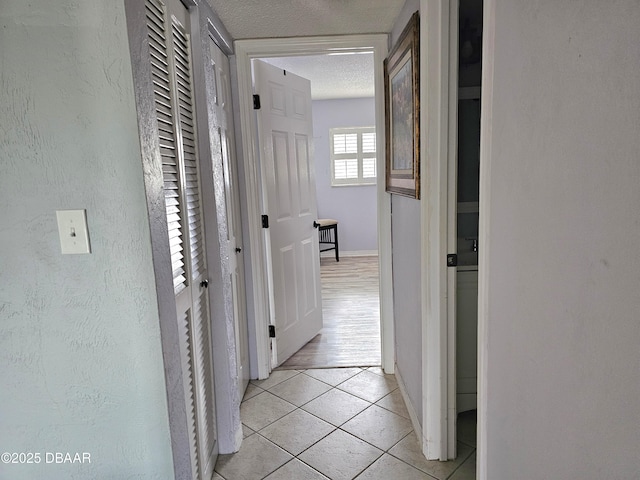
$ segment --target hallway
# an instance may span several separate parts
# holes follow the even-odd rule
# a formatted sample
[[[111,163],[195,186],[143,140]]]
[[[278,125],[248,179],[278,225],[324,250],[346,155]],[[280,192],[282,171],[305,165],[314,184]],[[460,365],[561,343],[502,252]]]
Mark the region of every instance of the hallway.
[[[240,451],[235,454],[219,456],[214,480],[306,480],[321,479],[342,480],[352,479],[365,480],[412,479],[435,480],[475,480],[475,416],[462,415],[458,423],[458,459],[450,462],[426,461],[422,454],[394,375],[385,375],[379,367],[295,370],[275,370],[268,379],[250,383],[241,406],[241,414],[245,437]]]

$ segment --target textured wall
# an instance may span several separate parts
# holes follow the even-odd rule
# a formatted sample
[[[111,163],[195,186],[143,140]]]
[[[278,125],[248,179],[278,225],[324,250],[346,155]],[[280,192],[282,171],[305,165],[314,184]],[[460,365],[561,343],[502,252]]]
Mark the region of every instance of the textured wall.
[[[343,100],[325,100],[313,102],[314,151],[316,173],[316,185],[318,212],[319,218],[336,218],[339,222],[339,246],[341,251],[366,251],[377,250],[377,229],[376,186],[351,186],[331,187],[331,178],[329,134],[329,128],[369,126],[375,125],[375,107],[373,98],[360,98]]]
[[[0,477],[13,479],[172,478],[173,471],[151,255],[123,5],[115,2],[61,0],[56,2],[4,0],[0,12],[0,201],[3,222],[0,226],[0,336],[0,450],[10,452],[43,452],[43,461],[37,465],[0,464]],[[61,255],[54,210],[86,208],[92,248],[91,255]],[[92,464],[52,465],[44,462],[44,452],[90,452]]]
[[[563,2],[518,0],[492,1],[486,3],[491,18],[485,38],[496,38],[483,78],[483,142],[481,200],[480,317],[482,382],[480,420],[487,428],[479,443],[486,453],[485,479],[640,478],[638,447],[640,443],[640,253],[640,132],[640,55],[640,8],[637,0]]]

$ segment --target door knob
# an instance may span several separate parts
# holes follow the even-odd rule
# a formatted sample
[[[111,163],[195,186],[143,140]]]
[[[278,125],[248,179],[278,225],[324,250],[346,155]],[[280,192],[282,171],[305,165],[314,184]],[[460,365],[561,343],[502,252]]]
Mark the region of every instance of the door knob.
[[[209,279],[205,279],[200,282],[200,286],[206,288],[208,288],[209,281],[207,280]]]
[[[240,253],[242,250],[241,248],[237,247],[236,246],[235,251],[236,253]]]

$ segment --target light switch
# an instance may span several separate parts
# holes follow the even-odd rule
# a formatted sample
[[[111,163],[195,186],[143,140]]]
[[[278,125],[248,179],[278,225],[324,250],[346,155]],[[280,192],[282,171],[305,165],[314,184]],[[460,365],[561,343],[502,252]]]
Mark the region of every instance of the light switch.
[[[62,254],[86,254],[91,253],[86,218],[86,210],[60,210],[56,212],[61,246]]]

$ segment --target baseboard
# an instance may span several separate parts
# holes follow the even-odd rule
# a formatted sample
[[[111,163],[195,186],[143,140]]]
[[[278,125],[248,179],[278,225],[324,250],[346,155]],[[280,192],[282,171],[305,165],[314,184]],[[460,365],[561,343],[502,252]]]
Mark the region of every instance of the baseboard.
[[[411,421],[419,443],[421,445],[423,444],[422,439],[422,428],[419,421],[406,389],[405,383],[403,379],[397,364],[395,366],[395,376],[401,393]]]
[[[351,257],[374,256],[378,256],[378,250],[367,250],[349,251],[345,251],[339,250],[339,257]],[[335,251],[331,250],[329,251],[321,252],[320,256],[323,258],[326,257],[335,257]]]

